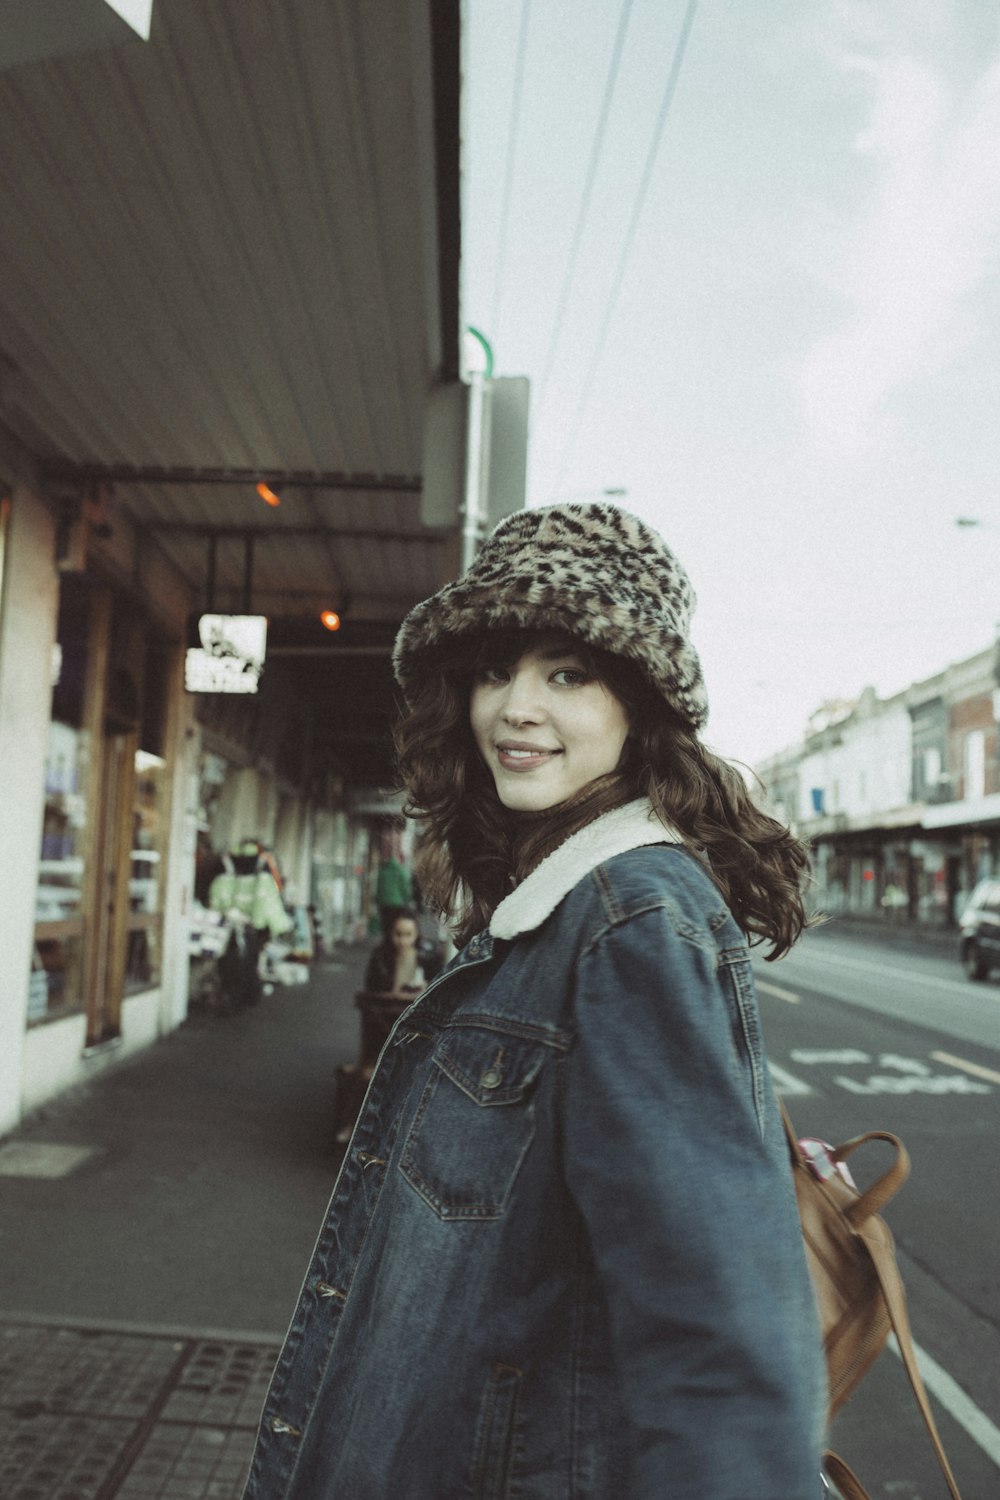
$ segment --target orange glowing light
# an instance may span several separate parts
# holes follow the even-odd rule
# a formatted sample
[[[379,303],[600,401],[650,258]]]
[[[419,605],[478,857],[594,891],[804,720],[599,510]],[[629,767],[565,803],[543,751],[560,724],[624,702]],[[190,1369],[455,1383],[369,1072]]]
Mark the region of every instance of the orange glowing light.
[[[341,625],[341,620],[339,615],[335,612],[331,610],[324,610],[320,616],[321,623],[330,631],[336,631],[340,629]]]
[[[279,495],[264,482],[261,481],[256,484],[256,490],[259,496],[269,505],[273,507],[278,507],[281,503]]]

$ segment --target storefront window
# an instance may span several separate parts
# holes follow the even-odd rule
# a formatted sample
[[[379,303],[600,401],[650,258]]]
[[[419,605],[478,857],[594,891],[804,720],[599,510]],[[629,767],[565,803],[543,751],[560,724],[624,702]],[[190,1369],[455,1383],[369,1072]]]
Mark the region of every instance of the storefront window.
[[[167,803],[165,727],[171,648],[146,635],[146,623],[131,605],[116,598],[109,622],[108,594],[79,576],[67,575],[61,580],[59,621],[52,675],[52,707],[45,772],[45,796],[28,1019],[35,1024],[70,1011],[85,1010],[90,1044],[119,1033],[121,996],[160,983]]]
[[[166,843],[167,776],[164,755],[170,650],[153,638],[146,641],[142,671],[142,696],[137,748],[134,753],[129,878],[129,909],[124,980],[124,993],[128,994],[160,983],[162,956],[161,949]]]
[[[36,903],[36,918],[28,1013],[28,1023],[83,1007],[84,887],[84,847],[87,819],[86,795],[88,758],[87,736],[81,726],[88,618],[85,592],[66,587],[61,600],[58,639],[53,658],[53,717],[49,726],[45,768],[44,809]]]
[[[152,986],[159,982],[161,965],[160,938],[163,896],[162,885],[163,861],[162,856],[165,761],[153,753],[140,749],[135,752],[135,770],[129,881],[129,913],[125,976],[125,993]]]

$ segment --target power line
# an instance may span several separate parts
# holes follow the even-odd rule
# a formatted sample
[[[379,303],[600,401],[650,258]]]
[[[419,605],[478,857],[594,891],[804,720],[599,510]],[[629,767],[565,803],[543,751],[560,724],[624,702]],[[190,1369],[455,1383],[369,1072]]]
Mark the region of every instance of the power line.
[[[491,310],[491,320],[488,331],[491,339],[495,339],[498,329],[502,298],[515,160],[520,121],[521,103],[526,57],[530,0],[523,0],[519,27],[511,107],[511,116],[498,240],[498,245]]]
[[[632,0],[624,0],[621,11],[604,93],[594,138],[578,215],[556,312],[545,365],[539,388],[538,409],[542,409],[575,272],[598,165],[603,145],[612,100],[615,89],[632,4]]]
[[[607,303],[598,338],[582,389],[574,419],[564,447],[555,483],[556,491],[560,488],[567,463],[579,432],[589,398],[595,372],[603,352],[612,319],[623,284],[626,267],[641,217],[663,133],[676,91],[687,45],[699,0],[689,0],[674,53],[652,139]]]

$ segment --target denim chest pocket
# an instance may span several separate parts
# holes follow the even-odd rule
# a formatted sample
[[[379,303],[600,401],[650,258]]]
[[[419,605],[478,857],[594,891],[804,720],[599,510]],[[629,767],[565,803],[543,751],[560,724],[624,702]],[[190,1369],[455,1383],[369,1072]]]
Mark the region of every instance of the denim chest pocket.
[[[442,1220],[490,1220],[502,1216],[521,1165],[533,1139],[535,1128],[535,1089],[551,1049],[545,1043],[488,1029],[457,1028],[444,1031],[435,1049],[430,1073],[402,1151],[398,1169]]]

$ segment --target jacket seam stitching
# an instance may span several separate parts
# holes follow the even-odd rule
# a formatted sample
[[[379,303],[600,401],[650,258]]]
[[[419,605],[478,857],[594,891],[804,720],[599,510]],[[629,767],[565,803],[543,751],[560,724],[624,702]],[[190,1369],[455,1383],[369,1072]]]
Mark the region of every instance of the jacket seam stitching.
[[[721,950],[706,942],[725,921],[729,913],[723,912],[718,920],[706,919],[707,928],[699,928],[685,921],[677,919],[676,908],[672,902],[662,897],[650,897],[642,905],[630,906],[626,911],[616,899],[616,909],[603,926],[594,931],[580,951],[580,959],[588,956],[604,937],[618,928],[626,925],[636,918],[655,912],[664,912],[670,920],[672,929],[678,938],[714,956],[718,964],[733,962],[722,957],[729,952],[735,952],[745,957],[744,950]]]

